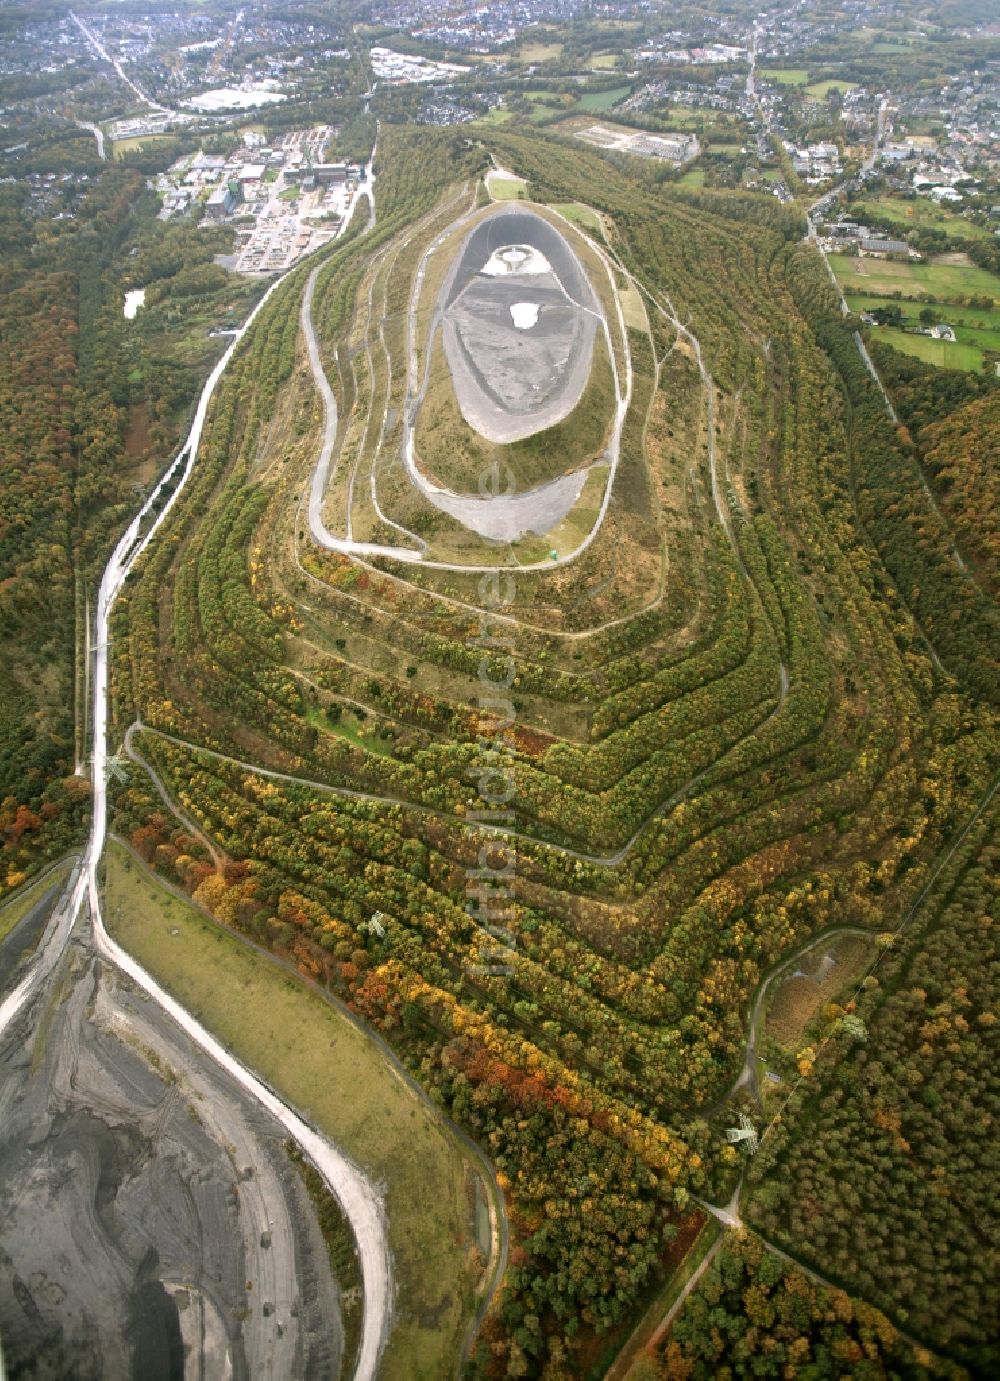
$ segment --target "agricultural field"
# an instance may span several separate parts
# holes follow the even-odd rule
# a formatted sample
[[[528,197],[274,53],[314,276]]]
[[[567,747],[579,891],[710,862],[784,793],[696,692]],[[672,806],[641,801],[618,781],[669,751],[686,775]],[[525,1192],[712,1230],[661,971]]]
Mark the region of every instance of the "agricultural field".
[[[782,85],[789,86],[804,86],[808,83],[809,73],[807,69],[799,68],[762,68],[759,73],[762,79]]]
[[[972,265],[959,265],[930,262],[925,263],[850,256],[834,253],[829,256],[829,261],[845,293],[868,293],[890,296],[898,293],[901,297],[919,300],[925,296],[942,303],[956,303],[971,296],[989,298],[995,306],[1000,305],[1000,279],[986,270]]]
[[[852,312],[900,308],[907,331],[893,325],[881,325],[870,328],[872,337],[918,359],[942,368],[980,371],[985,367],[986,353],[1000,351],[1000,283],[992,274],[972,266],[899,264],[831,254],[830,259]],[[937,340],[920,333],[919,314],[927,297],[932,298],[935,319],[954,327],[955,342]],[[970,297],[995,304],[969,306]],[[863,291],[864,286],[871,283],[872,292]]]
[[[925,197],[904,198],[885,196],[852,204],[851,215],[862,222],[875,218],[892,222],[902,230],[925,226],[940,230],[958,239],[989,239],[992,233],[988,228],[938,205]]]
[[[876,326],[870,329],[873,337],[896,349],[917,359],[944,369],[969,370],[978,371],[983,368],[984,358],[982,349],[967,340],[963,341],[961,332],[956,327],[956,340],[951,342],[934,339],[928,336],[891,327]],[[971,331],[963,333],[974,338],[982,333]]]
[[[662,112],[663,125],[671,130],[685,131],[705,129],[712,130],[716,125],[732,126],[735,118],[731,113],[711,109],[687,106],[679,102],[671,102]]]
[[[957,305],[952,308],[945,305],[934,308],[935,313],[955,327],[983,333],[983,348],[1000,348],[1000,307],[987,308],[979,306]],[[846,293],[846,299],[852,312],[877,309],[900,309],[907,324],[917,325],[922,304],[911,300],[860,293]]]
[[[982,370],[986,363],[986,353],[1000,350],[1000,282],[991,273],[971,265],[901,263],[830,254],[829,258],[852,311],[900,307],[911,331],[892,326],[870,327],[872,336],[917,359],[950,370]],[[918,333],[919,313],[925,299],[933,299],[935,318],[954,327],[955,342],[937,340]],[[994,305],[968,305],[969,298]]]
[[[604,113],[609,111],[629,94],[631,88],[626,85],[603,91],[585,92],[579,99],[578,108],[589,113]]]
[[[149,133],[110,141],[112,156],[115,160],[121,160],[126,154],[143,148],[154,147],[158,144],[169,142],[174,137],[166,133]]]
[[[696,1239],[704,1270],[669,1332],[635,1363],[647,1376],[712,1375],[715,1363],[742,1367],[754,1346],[801,1366],[869,1361],[884,1374],[988,1362],[987,1298],[959,1237],[988,1214],[981,1160],[989,1129],[986,910],[995,900],[995,853],[987,829],[1000,761],[995,536],[962,494],[938,504],[960,452],[990,425],[988,380],[887,378],[905,426],[893,424],[798,211],[743,193],[678,197],[587,149],[530,129],[478,126],[476,137],[388,124],[381,129],[373,227],[361,222],[276,288],[220,379],[192,475],[124,589],[112,616],[112,743],[131,747],[111,808],[117,834],[200,910],[134,904],[126,936],[205,1017],[329,1126],[354,1103],[351,1131],[401,1194],[407,1263],[426,1204],[405,1132],[376,1138],[361,1078],[347,1089],[313,1051],[361,1032],[339,1010],[303,993],[235,931],[325,989],[389,1045],[430,1098],[490,1157],[506,1208],[511,1243],[505,1280],[476,1319],[472,1244],[439,1269],[443,1239],[464,1240],[451,1144],[405,1084],[399,1090],[442,1158],[431,1276],[440,1301],[403,1318],[388,1354],[403,1375],[450,1374],[472,1323],[469,1377],[601,1375],[655,1297],[694,1280],[673,1244]],[[510,455],[461,453],[419,420],[429,397],[450,429],[461,375],[434,334],[467,287],[489,277],[494,316],[466,318],[466,423],[483,383],[535,418],[532,457],[512,488],[490,487]],[[543,322],[552,351],[569,351],[575,328],[546,322],[558,278],[572,306],[600,323],[575,434],[580,470],[543,448],[542,359],[515,334]],[[986,294],[978,270],[833,258],[848,292]],[[970,1184],[944,1164],[933,1096],[958,1077],[976,1091]],[[961,1207],[946,1236],[947,1290],[935,1295],[918,1223],[900,1183],[936,1224]],[[755,1233],[697,1237],[697,1214],[733,1202]],[[531,199],[483,204],[487,169],[522,179]],[[844,1136],[859,1143],[869,1183],[857,1185],[844,1167]],[[455,278],[480,229],[494,257]],[[921,1066],[903,1079],[875,1058],[884,1046]],[[853,1262],[850,1234],[860,1217],[873,1256]],[[244,989],[260,1021],[236,1025],[234,995]],[[768,1060],[783,1072],[780,1098],[760,1089]],[[523,498],[533,521],[489,527]],[[452,1360],[429,1351],[438,1316]],[[793,988],[767,982],[800,956]],[[108,886],[153,885],[120,869]],[[894,1234],[913,1248],[910,1266],[893,1253]]]
[[[540,64],[558,59],[562,54],[564,45],[559,43],[529,42],[522,45],[517,51],[517,60],[524,64]]]
[[[815,100],[825,100],[831,90],[836,90],[843,94],[853,89],[856,83],[840,79],[827,79],[808,85],[805,89],[805,94]]]
[[[505,106],[493,106],[484,116],[480,117],[480,123],[492,125],[501,125],[509,122],[513,117],[513,113]]]

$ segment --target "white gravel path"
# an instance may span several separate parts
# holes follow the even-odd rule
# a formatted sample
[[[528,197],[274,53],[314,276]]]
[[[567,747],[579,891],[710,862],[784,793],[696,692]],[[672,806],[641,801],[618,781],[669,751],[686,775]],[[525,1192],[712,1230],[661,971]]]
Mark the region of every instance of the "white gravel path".
[[[238,345],[282,280],[273,282],[209,376],[203,389],[185,445],[118,543],[102,576],[95,617],[93,688],[93,808],[91,832],[79,877],[44,938],[31,969],[0,1008],[0,1036],[55,969],[83,903],[89,900],[96,949],[155,1000],[193,1040],[286,1128],[317,1166],[350,1222],[357,1244],[364,1288],[364,1325],[354,1381],[372,1381],[392,1323],[393,1275],[383,1200],[368,1179],[333,1143],[316,1131],[227,1050],[108,935],[101,912],[98,870],[107,834],[108,716],[108,637],[110,612],[130,570],[154,537],[194,469],[210,400]],[[144,537],[140,537],[141,525],[170,481],[177,484]]]

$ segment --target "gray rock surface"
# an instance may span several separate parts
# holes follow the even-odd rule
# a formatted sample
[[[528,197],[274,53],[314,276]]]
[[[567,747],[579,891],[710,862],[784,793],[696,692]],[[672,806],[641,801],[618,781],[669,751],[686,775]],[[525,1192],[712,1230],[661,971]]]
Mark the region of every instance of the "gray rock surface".
[[[0,1333],[10,1374],[36,1378],[163,1381],[192,1377],[325,1377],[336,1374],[341,1344],[338,1297],[309,1198],[283,1147],[283,1130],[209,1062],[147,998],[95,958],[85,939],[73,939],[55,976],[0,1047]]]

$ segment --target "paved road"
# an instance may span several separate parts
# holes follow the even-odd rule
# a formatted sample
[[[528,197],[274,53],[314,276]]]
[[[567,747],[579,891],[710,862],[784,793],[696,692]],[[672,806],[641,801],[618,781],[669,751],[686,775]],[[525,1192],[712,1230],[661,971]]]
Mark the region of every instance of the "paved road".
[[[103,161],[106,157],[105,146],[105,136],[103,131],[98,125],[91,122],[80,120],[75,120],[74,123],[80,128],[92,134],[95,138],[97,145],[98,155]]]
[[[143,103],[153,110],[162,114],[172,115],[177,113],[151,99],[125,72],[119,60],[108,52],[92,29],[70,9],[69,15],[88,43],[96,52],[100,58],[112,66],[119,77]]]

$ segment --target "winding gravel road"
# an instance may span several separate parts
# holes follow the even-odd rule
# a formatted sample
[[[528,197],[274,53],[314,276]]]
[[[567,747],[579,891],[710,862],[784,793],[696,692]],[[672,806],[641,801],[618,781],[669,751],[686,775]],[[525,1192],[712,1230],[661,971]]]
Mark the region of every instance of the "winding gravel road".
[[[418,306],[428,263],[434,252],[457,228],[477,215],[475,208],[439,234],[424,251],[414,278],[407,320],[408,352],[407,400],[404,407],[403,458],[410,481],[431,504],[487,539],[510,542],[530,531],[543,534],[564,518],[578,499],[591,468],[571,473],[520,494],[480,497],[456,493],[427,479],[416,463],[414,434],[417,416],[428,387],[433,341],[442,322],[443,310],[439,299],[426,334],[423,371],[418,388],[415,373],[417,359],[416,330]],[[608,320],[598,300],[598,317],[613,373],[617,405],[607,452],[608,473],[601,506],[592,527],[576,550],[557,561],[541,562],[520,569],[548,569],[575,560],[589,547],[603,524],[617,473],[623,427],[632,395],[633,373],[626,329],[619,295],[607,259],[598,246],[592,245],[608,275],[616,307],[620,336],[625,354],[625,384],[623,389]],[[427,562],[439,569],[486,571],[495,567],[452,566]],[[569,227],[568,219],[558,216]],[[591,310],[578,303],[580,310]]]
[[[533,526],[549,527],[567,513],[581,493],[588,471],[574,473],[520,495],[484,499],[457,494],[434,485],[417,469],[413,456],[413,378],[406,383],[410,399],[405,410],[403,456],[410,479],[431,503],[471,529],[496,540],[509,541],[524,533],[526,517],[534,514]],[[309,488],[308,518],[311,536],[319,546],[366,560],[379,557],[442,571],[483,574],[511,564],[502,560],[490,563],[470,564],[428,560],[421,549],[359,542],[333,535],[323,522],[322,511],[337,428],[337,402],[322,364],[312,318],[314,272],[306,286],[300,318],[311,370],[322,402],[324,418],[323,437]],[[633,390],[633,372],[624,317],[611,266],[603,251],[594,246],[608,275],[614,296],[620,335],[625,347],[625,384],[623,390],[608,324],[602,314],[602,324],[614,373],[617,402],[608,453],[608,474],[600,507],[592,527],[574,550],[555,560],[542,560],[517,566],[520,571],[553,570],[577,560],[588,549],[600,531],[609,506],[619,462],[621,437]],[[415,315],[427,259],[440,242],[473,213],[468,213],[441,233],[426,250],[415,277],[408,319],[409,355],[412,366]],[[546,506],[545,521],[538,519],[539,503]]]
[[[144,732],[188,750],[271,780],[281,781],[345,799],[376,803],[455,823],[458,818],[447,810],[395,796],[373,794],[362,790],[328,783],[265,767],[191,742],[180,737],[136,721],[128,729],[129,742],[136,732]],[[504,832],[507,838],[536,846],[557,855],[600,867],[613,868],[619,866],[632,852],[640,838],[653,822],[667,814],[690,794],[712,770],[739,746],[740,740],[718,759],[679,787],[653,810],[626,841],[613,853],[601,855],[582,851],[512,829]],[[789,687],[788,675],[783,663],[779,668],[778,696],[775,705],[749,733],[757,733],[780,713],[784,706]],[[170,794],[151,765],[141,756],[136,758],[150,775],[161,798]]]
[[[318,267],[310,274],[302,300],[300,319],[312,374],[321,399],[324,423],[322,442],[309,489],[308,517],[310,530],[315,541],[326,549],[361,557],[383,557],[406,562],[421,561],[421,552],[412,548],[360,542],[350,538],[339,538],[330,533],[323,520],[322,510],[328,482],[338,423],[338,412],[336,399],[322,364],[312,319],[312,306],[316,279],[319,271]]]

